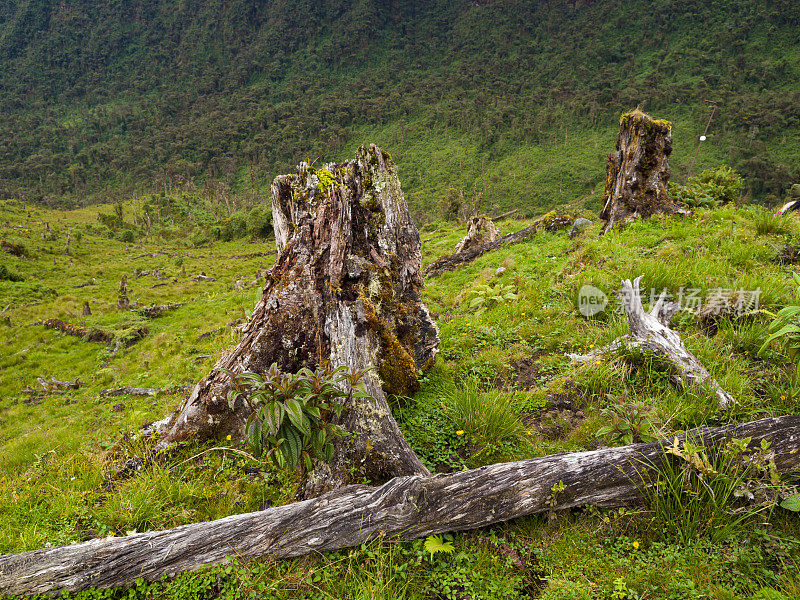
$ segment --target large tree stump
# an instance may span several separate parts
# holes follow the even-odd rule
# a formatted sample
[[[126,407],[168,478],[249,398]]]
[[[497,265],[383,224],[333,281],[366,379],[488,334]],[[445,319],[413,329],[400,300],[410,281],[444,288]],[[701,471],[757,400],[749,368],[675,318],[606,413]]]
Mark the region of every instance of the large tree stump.
[[[264,372],[274,363],[287,372],[327,365],[370,370],[363,381],[374,399],[356,398],[340,418],[339,426],[358,435],[337,441],[335,456],[330,464],[319,463],[307,477],[298,495],[305,498],[365,478],[377,484],[397,476],[429,473],[402,436],[387,402],[387,394],[406,396],[418,389],[418,374],[433,364],[439,345],[438,330],[419,296],[422,288],[420,238],[410,216],[391,157],[374,145],[358,149],[354,160],[315,169],[303,162],[295,174],[277,176],[272,186],[273,220],[279,255],[239,345],[199,382],[157,449],[192,437],[219,437],[229,434],[242,438],[245,420],[252,410],[246,399],[238,400],[233,411],[228,407],[228,393],[232,386],[232,375],[247,371]]]
[[[252,513],[235,515],[214,521],[180,526],[174,529],[92,540],[74,545],[41,549],[0,557],[0,593],[23,595],[129,585],[139,578],[150,581],[226,561],[227,556],[242,560],[267,556],[285,558],[355,546],[381,536],[422,537],[440,532],[470,530],[527,515],[590,505],[607,508],[635,504],[657,476],[654,471],[670,460],[674,466],[680,460],[668,452],[675,440],[662,441],[582,452],[559,454],[447,474],[399,477],[377,487],[353,485],[316,498]],[[719,427],[695,429],[677,437],[713,450],[733,438],[749,440],[750,448],[758,450],[763,439],[771,443],[768,457],[782,474],[798,470],[800,463],[800,416],[793,415]]]
[[[668,162],[672,149],[671,122],[664,120],[655,120],[638,109],[622,115],[615,153],[608,156],[604,206],[600,214],[605,223],[601,231],[602,236],[617,226],[633,221],[638,217],[646,218],[653,214],[683,212],[669,199],[667,185],[671,172]]]

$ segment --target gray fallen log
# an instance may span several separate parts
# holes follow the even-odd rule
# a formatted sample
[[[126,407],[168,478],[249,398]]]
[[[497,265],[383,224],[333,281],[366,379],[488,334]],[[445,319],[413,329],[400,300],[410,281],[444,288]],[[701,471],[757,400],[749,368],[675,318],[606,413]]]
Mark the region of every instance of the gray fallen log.
[[[24,595],[131,585],[139,577],[149,581],[223,562],[229,557],[244,559],[268,556],[284,558],[351,547],[380,536],[421,537],[436,533],[469,530],[532,514],[585,506],[612,507],[632,504],[641,499],[642,476],[655,466],[679,459],[665,452],[673,440],[583,452],[569,453],[483,467],[475,470],[429,476],[412,475],[394,478],[380,487],[348,486],[316,498],[258,512],[231,516],[215,521],[185,525],[173,529],[95,540],[69,546],[42,549],[0,557],[0,593]],[[776,468],[783,473],[797,470],[800,466],[800,416],[793,415],[722,427],[699,428],[681,435],[709,448],[733,438],[751,438],[750,448],[759,448],[761,440],[769,440]],[[563,491],[553,493],[553,487],[563,481]]]
[[[735,403],[735,399],[719,385],[700,362],[685,346],[679,334],[667,325],[679,306],[673,303],[665,303],[663,292],[649,314],[643,308],[640,291],[641,275],[632,282],[628,279],[621,283],[621,300],[627,316],[630,334],[616,339],[607,346],[595,350],[585,355],[568,354],[571,359],[578,362],[588,362],[596,360],[608,354],[633,349],[637,349],[656,359],[654,366],[671,371],[673,382],[682,387],[698,386],[706,388],[717,397],[719,408],[725,409]]]
[[[126,395],[143,396],[153,396],[159,394],[162,390],[149,388],[125,387],[109,389],[100,391],[100,396],[106,397]]]

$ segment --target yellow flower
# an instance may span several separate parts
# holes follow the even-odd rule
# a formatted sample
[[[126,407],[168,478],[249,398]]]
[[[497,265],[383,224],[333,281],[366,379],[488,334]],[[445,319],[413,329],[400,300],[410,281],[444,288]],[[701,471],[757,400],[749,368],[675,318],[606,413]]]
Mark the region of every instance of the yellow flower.
[[[632,544],[632,545],[634,549],[638,549],[640,544],[639,543],[638,541],[634,541]]]
[[[456,435],[460,436],[464,435],[465,432],[462,430],[457,430],[456,433]]]
[[[602,361],[601,360],[597,360],[596,363],[598,365],[602,364]]]
[[[110,531],[108,534],[108,537],[114,537],[116,535],[114,531]]]
[[[589,347],[591,349],[595,346],[592,344],[590,344]]]
[[[786,398],[786,396],[785,395],[781,395],[780,398],[781,400],[785,400]]]
[[[232,437],[230,434],[226,436],[226,440],[229,441],[233,438]]]

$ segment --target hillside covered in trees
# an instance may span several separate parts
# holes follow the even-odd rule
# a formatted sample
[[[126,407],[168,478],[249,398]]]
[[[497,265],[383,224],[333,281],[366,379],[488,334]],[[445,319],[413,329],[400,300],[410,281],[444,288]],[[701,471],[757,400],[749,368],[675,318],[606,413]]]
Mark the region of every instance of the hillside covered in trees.
[[[265,193],[273,177],[301,160],[348,156],[361,141],[374,141],[394,154],[412,210],[433,218],[462,198],[490,212],[518,208],[529,215],[557,203],[598,199],[603,186],[605,155],[613,145],[616,115],[637,105],[675,122],[674,178],[682,183],[710,113],[710,101],[719,104],[695,169],[728,163],[746,178],[746,193],[756,201],[776,202],[800,175],[800,6],[793,0],[654,0],[553,0],[530,2],[491,0],[271,2],[263,0],[130,0],[5,0],[0,6],[0,195],[62,207],[118,199],[134,193],[181,186],[243,194]]]

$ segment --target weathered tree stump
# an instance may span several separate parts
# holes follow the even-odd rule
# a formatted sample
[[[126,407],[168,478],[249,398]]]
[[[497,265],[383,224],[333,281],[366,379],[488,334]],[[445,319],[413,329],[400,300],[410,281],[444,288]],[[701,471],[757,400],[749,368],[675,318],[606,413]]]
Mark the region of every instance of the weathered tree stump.
[[[381,536],[421,537],[442,532],[470,530],[528,515],[591,505],[606,508],[631,505],[641,501],[641,494],[658,476],[653,472],[669,462],[681,461],[670,453],[671,440],[548,456],[447,474],[398,477],[379,487],[352,485],[317,498],[247,514],[234,515],[215,521],[185,525],[173,529],[93,540],[79,544],[31,551],[0,557],[0,593],[21,595],[130,585],[139,578],[149,581],[224,562],[226,558],[247,559],[269,556],[283,558],[355,546]],[[781,474],[796,471],[800,465],[800,416],[793,415],[719,427],[694,429],[679,436],[712,451],[732,439],[749,439],[750,448],[758,450],[762,440],[770,442],[769,457]],[[562,492],[553,490],[561,482]]]
[[[496,241],[500,236],[500,232],[492,220],[485,216],[478,216],[470,218],[466,235],[456,246],[453,253],[458,254],[463,252],[474,246],[481,246]]]
[[[316,169],[303,162],[294,174],[278,176],[272,184],[273,221],[279,256],[266,278],[262,296],[236,350],[221,360],[197,386],[157,448],[193,437],[219,437],[229,434],[242,438],[246,419],[252,410],[246,399],[238,400],[233,411],[228,406],[228,393],[232,386],[232,375],[247,371],[264,372],[274,363],[287,372],[328,365],[334,368],[344,365],[358,370],[371,369],[363,381],[374,399],[356,398],[340,418],[339,426],[357,435],[338,440],[331,464],[318,463],[307,476],[298,496],[309,497],[364,478],[377,483],[402,475],[429,473],[402,436],[387,402],[387,394],[407,396],[418,388],[418,374],[433,364],[439,345],[438,330],[421,300],[420,237],[410,216],[391,157],[374,145],[358,149],[356,159]]]
[[[127,281],[127,276],[123,275],[120,281],[119,289],[118,294],[117,306],[118,310],[127,310],[130,308],[130,304],[128,296]]]
[[[615,153],[608,156],[604,206],[600,214],[605,223],[601,231],[602,236],[617,226],[630,222],[639,217],[644,218],[660,213],[680,213],[685,212],[671,201],[668,194],[667,185],[671,172],[668,162],[672,149],[671,122],[664,120],[655,120],[638,109],[622,115]]]

